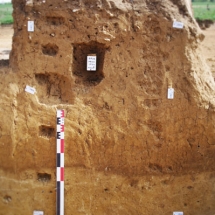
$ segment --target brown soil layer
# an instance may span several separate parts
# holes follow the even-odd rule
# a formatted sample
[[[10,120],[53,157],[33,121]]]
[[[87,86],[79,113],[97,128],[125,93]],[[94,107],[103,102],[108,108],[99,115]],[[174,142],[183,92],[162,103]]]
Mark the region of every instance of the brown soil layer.
[[[133,215],[171,214],[175,211],[183,211],[185,215],[213,215],[215,211],[214,197],[215,189],[215,156],[215,125],[215,85],[213,76],[202,56],[201,41],[204,37],[183,1],[168,0],[158,1],[151,0],[121,1],[98,0],[66,1],[34,1],[14,0],[14,34],[9,66],[0,66],[0,99],[1,116],[0,127],[0,215],[32,214],[34,210],[41,210],[50,215],[56,213],[56,109],[65,109],[65,214],[106,214]],[[90,54],[96,54],[98,62],[96,72],[86,71],[86,57]],[[27,23],[30,19],[35,21],[35,32],[27,32]],[[184,29],[176,29],[171,26],[175,19],[184,23]],[[175,91],[173,100],[166,99],[168,87],[173,87]],[[25,92],[26,84],[36,89],[35,95]]]

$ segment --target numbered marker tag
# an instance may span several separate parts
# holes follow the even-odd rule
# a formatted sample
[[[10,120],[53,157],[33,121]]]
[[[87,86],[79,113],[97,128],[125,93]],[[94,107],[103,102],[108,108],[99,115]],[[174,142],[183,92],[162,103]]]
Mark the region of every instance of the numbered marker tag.
[[[88,55],[87,58],[87,71],[96,71],[96,55]]]
[[[174,21],[173,24],[173,28],[183,29],[184,25],[182,22],[180,22]]]
[[[34,21],[28,21],[28,32],[34,32]]]
[[[173,212],[173,215],[183,215],[183,212]]]
[[[44,212],[42,211],[35,211],[34,210],[33,215],[44,215]]]
[[[172,88],[168,88],[168,96],[167,94],[168,99],[173,99],[174,97],[174,89]]]

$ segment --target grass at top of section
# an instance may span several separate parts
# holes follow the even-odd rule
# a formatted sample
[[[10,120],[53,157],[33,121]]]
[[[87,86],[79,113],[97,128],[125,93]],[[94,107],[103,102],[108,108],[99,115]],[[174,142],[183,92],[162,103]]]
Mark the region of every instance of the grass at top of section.
[[[211,20],[215,21],[215,2],[193,2],[192,5],[194,13],[195,18],[201,20]]]
[[[13,22],[12,11],[13,13],[13,7],[11,3],[6,3],[4,4],[0,4],[0,24],[12,24]]]
[[[192,5],[194,13],[195,18],[201,20],[211,20],[215,21],[215,2],[192,2]],[[12,24],[13,22],[12,11],[13,13],[13,7],[11,3],[6,3],[4,4],[0,4],[0,24]]]

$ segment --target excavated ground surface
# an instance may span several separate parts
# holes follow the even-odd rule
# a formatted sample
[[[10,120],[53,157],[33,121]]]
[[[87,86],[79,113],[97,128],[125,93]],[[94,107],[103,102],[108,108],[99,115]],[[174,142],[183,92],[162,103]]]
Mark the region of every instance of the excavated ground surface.
[[[195,23],[188,13],[184,4],[179,1],[164,1],[160,2],[150,1],[96,1],[54,1],[38,2],[33,6],[20,0],[14,2],[15,31],[10,62],[10,67],[1,66],[0,99],[1,116],[0,129],[0,209],[0,215],[32,214],[34,210],[43,210],[47,215],[55,214],[56,179],[55,162],[55,144],[56,109],[65,109],[65,214],[123,214],[139,214],[143,215],[160,214],[171,214],[175,211],[182,211],[187,215],[214,215],[215,176],[214,157],[215,148],[214,127],[214,94],[215,86],[213,77],[202,57],[199,47],[202,37]],[[93,52],[98,56],[98,69],[96,73],[85,71],[86,55]],[[182,30],[172,28],[173,18],[181,21],[186,25]],[[26,32],[27,20],[35,20],[35,32]],[[167,100],[167,89],[170,84],[175,90],[174,100]],[[35,96],[24,91],[26,85],[34,87],[37,91]]]
[[[14,26],[5,26],[7,27],[0,26],[0,42],[1,40],[0,47],[0,60],[7,60],[9,59],[9,55],[11,51],[12,47],[12,37],[14,32],[13,27]]]
[[[215,24],[213,24],[210,28],[204,31],[205,37],[205,38],[202,44],[203,45],[202,50],[202,57],[204,57],[205,58],[207,63],[210,67],[212,73],[215,78],[215,45],[214,41],[215,31]]]

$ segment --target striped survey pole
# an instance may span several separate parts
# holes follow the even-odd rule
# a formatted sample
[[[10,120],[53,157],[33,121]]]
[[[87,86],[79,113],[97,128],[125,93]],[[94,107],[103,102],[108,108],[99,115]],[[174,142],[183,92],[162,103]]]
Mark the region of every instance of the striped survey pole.
[[[57,203],[57,215],[64,215],[64,110],[57,110],[57,141],[56,145],[57,151],[56,163],[57,169],[56,167],[57,189],[57,195],[56,199]]]

